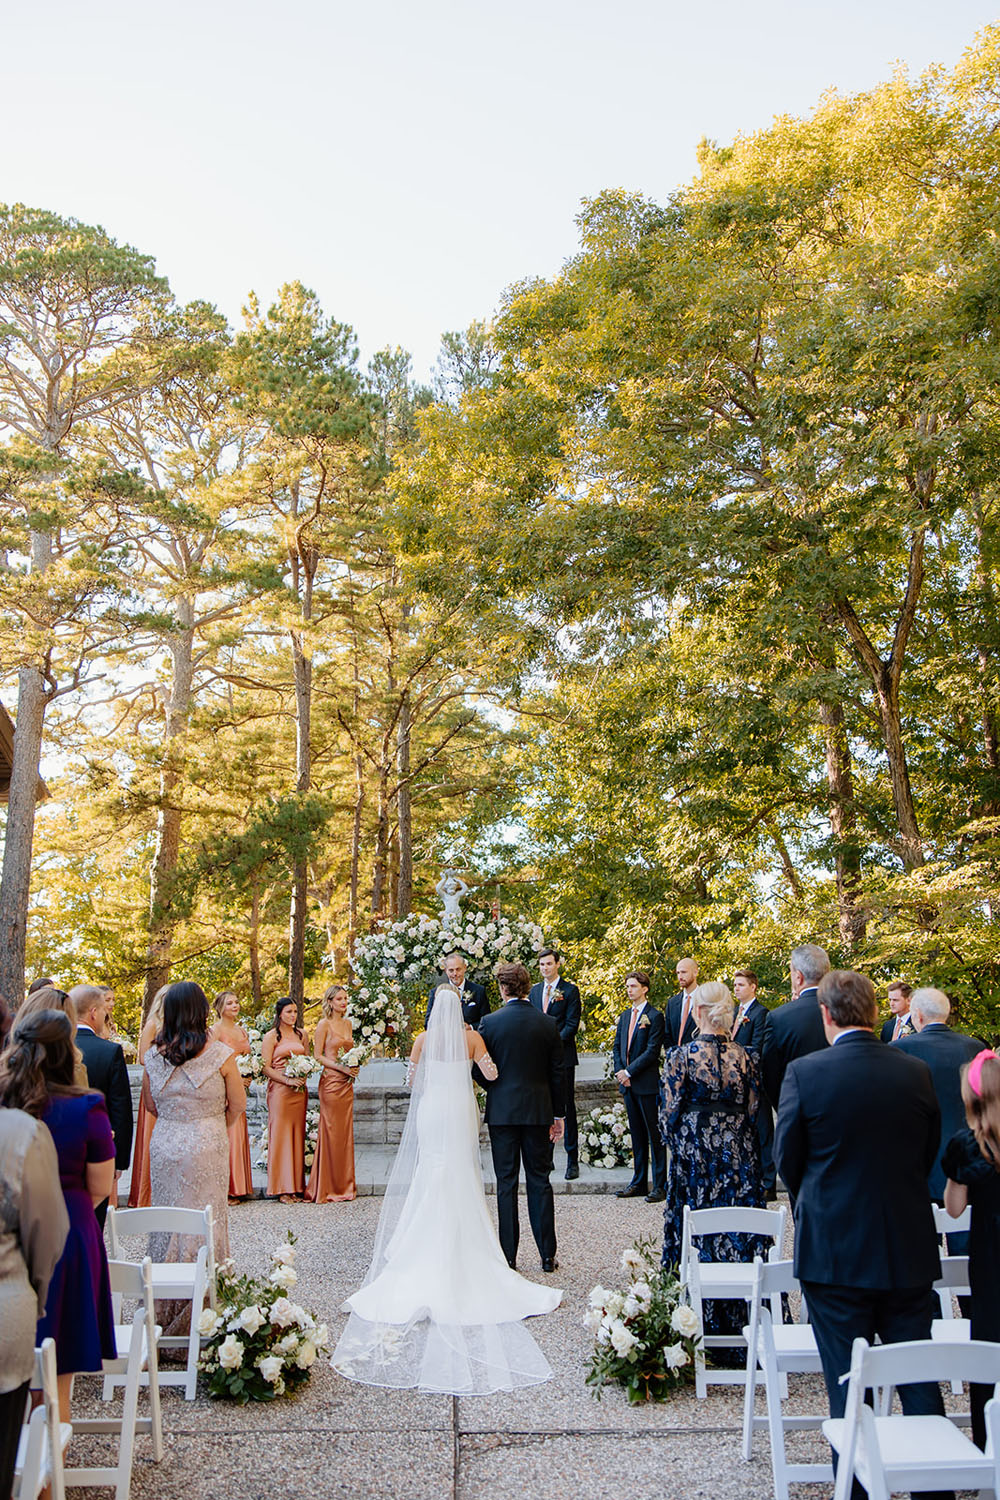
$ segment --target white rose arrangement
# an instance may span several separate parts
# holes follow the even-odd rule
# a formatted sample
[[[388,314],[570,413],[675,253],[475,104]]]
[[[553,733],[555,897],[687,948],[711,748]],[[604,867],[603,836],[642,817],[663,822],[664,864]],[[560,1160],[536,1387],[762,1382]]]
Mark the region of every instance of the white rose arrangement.
[[[204,1309],[196,1325],[203,1342],[199,1364],[209,1395],[245,1404],[251,1400],[266,1401],[291,1392],[307,1381],[319,1353],[329,1346],[329,1329],[287,1295],[296,1284],[294,1235],[289,1234],[288,1241],[272,1252],[270,1269],[264,1277],[239,1276],[230,1261],[218,1268],[218,1310]]]
[[[694,1359],[702,1335],[698,1317],[684,1299],[675,1269],[660,1265],[658,1242],[647,1236],[622,1252],[621,1263],[630,1280],[624,1292],[599,1285],[592,1289],[583,1324],[593,1333],[595,1342],[586,1379],[599,1399],[606,1384],[622,1385],[631,1404],[667,1399],[674,1390],[694,1380]]]
[[[632,1157],[631,1140],[624,1103],[619,1100],[610,1106],[593,1108],[579,1123],[579,1148],[581,1161],[592,1166],[605,1169],[630,1164]]]
[[[320,1110],[318,1105],[311,1105],[307,1108],[304,1145],[304,1165],[307,1172],[312,1168],[317,1145],[320,1120]],[[266,1124],[260,1135],[250,1142],[257,1153],[254,1160],[256,1166],[266,1170],[268,1159],[268,1130]]]
[[[319,1071],[321,1065],[314,1059],[305,1054],[293,1054],[286,1059],[283,1070],[285,1077],[291,1081],[301,1081],[307,1079],[315,1071]]]

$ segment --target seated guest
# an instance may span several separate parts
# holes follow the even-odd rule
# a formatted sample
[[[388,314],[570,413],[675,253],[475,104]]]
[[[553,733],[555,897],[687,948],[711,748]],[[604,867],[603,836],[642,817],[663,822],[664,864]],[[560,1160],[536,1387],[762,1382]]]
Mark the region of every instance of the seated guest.
[[[1000,1284],[996,1275],[1000,1259],[1000,1061],[992,1050],[983,1049],[962,1069],[961,1088],[966,1124],[947,1143],[942,1161],[946,1177],[944,1196],[948,1213],[956,1219],[971,1204],[971,1229],[968,1237],[971,1338],[989,1342],[1000,1342]],[[993,1387],[974,1384],[970,1388],[973,1440],[984,1450],[986,1445],[985,1407],[993,1394]]]
[[[855,1338],[886,1343],[929,1339],[937,1304],[931,1285],[940,1274],[938,1243],[926,1180],[938,1153],[940,1112],[927,1066],[896,1047],[883,1046],[874,1033],[878,1002],[870,979],[853,971],[831,971],[818,986],[818,1001],[829,1046],[790,1062],[782,1086],[775,1136],[775,1164],[795,1200],[794,1270],[801,1283],[822,1364],[832,1418],[844,1415],[847,1387],[840,1379],[849,1369]],[[944,1414],[940,1389],[936,1383],[901,1385],[898,1396],[906,1414]],[[865,1500],[865,1491],[854,1481],[853,1500]]]
[[[883,1042],[888,1043],[897,1041],[904,1036],[912,1035],[915,1029],[910,1013],[912,990],[908,984],[897,981],[888,985],[887,994],[891,1014],[882,1026],[880,1035]]]
[[[79,985],[70,991],[70,998],[77,1010],[77,1040],[87,1071],[89,1085],[104,1094],[115,1143],[116,1166],[114,1183],[116,1192],[118,1179],[130,1164],[133,1136],[133,1109],[131,1087],[122,1046],[107,1037],[109,1008],[107,989],[92,985]],[[106,1218],[107,1202],[98,1206],[97,1215],[102,1228]]]
[[[73,1084],[73,1047],[70,1021],[63,1011],[43,1010],[16,1017],[8,1048],[0,1059],[0,1105],[28,1113],[47,1125],[55,1146],[69,1227],[65,1246],[51,1278],[44,1313],[35,1330],[35,1343],[52,1336],[56,1345],[61,1420],[70,1421],[70,1396],[74,1374],[101,1371],[103,1359],[117,1356],[107,1257],[94,1209],[108,1195],[114,1178],[114,1142],[103,1097],[97,1090],[86,1091]]]
[[[1,1108],[0,1113],[0,1327],[4,1328],[0,1349],[0,1496],[10,1497],[27,1393],[33,1376],[36,1325],[44,1313],[51,1276],[62,1254],[69,1229],[69,1219],[60,1181],[59,1165],[51,1135],[44,1124],[19,1109]]]
[[[631,1005],[619,1016],[613,1050],[614,1075],[625,1104],[633,1149],[633,1171],[631,1183],[616,1193],[619,1198],[645,1196],[649,1202],[664,1202],[666,1179],[666,1159],[657,1117],[658,1067],[663,1042],[664,1024],[662,1013],[648,1001],[650,978],[645,972],[635,971],[627,975],[625,989]],[[651,1155],[652,1159],[652,1188],[647,1193],[647,1177]]]

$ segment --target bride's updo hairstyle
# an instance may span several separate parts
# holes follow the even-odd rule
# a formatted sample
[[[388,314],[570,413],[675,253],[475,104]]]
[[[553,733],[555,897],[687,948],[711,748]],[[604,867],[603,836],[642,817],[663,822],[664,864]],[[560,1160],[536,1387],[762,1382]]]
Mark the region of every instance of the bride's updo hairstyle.
[[[500,965],[496,971],[497,982],[505,998],[517,998],[522,999],[528,996],[531,986],[531,977],[526,967],[519,963]]]
[[[701,1010],[704,1016],[706,1029],[716,1033],[731,1033],[734,1016],[734,1005],[731,993],[727,986],[720,982],[707,982],[696,987],[691,996],[692,1005],[696,1011]]]
[[[171,984],[163,998],[163,1021],[155,1043],[164,1058],[174,1066],[180,1066],[200,1053],[208,1043],[209,1002],[201,986],[193,982],[186,981]]]
[[[457,1001],[459,997],[457,990],[450,983],[442,983],[435,988],[434,993],[434,998],[435,1004],[442,995],[449,995],[454,996]]]

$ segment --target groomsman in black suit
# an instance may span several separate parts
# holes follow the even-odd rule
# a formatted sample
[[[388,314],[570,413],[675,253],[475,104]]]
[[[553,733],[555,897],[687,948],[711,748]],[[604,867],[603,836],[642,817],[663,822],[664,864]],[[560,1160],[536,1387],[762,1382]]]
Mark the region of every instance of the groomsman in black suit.
[[[78,1020],[76,1042],[82,1054],[90,1086],[104,1094],[115,1145],[115,1194],[119,1177],[129,1166],[133,1137],[133,1112],[131,1088],[122,1046],[106,1038],[107,1020],[113,998],[106,988],[79,984],[68,993],[75,1007]],[[109,1203],[106,1199],[96,1207],[97,1217],[103,1228]]]
[[[561,976],[562,953],[550,947],[539,952],[538,959],[542,980],[532,986],[529,998],[532,1005],[554,1020],[559,1030],[563,1046],[565,1101],[565,1134],[564,1141],[567,1160],[565,1175],[566,1181],[579,1178],[578,1139],[578,1125],[575,1101],[575,1072],[578,1062],[576,1039],[581,1020],[581,999],[578,987]]]
[[[891,1013],[881,1028],[881,1040],[886,1043],[897,1042],[902,1036],[912,1036],[916,1030],[911,1014],[912,988],[903,982],[894,982],[888,986],[887,994]]]
[[[486,1117],[495,1172],[499,1240],[509,1264],[515,1267],[519,1242],[518,1187],[520,1165],[524,1166],[529,1219],[544,1273],[557,1270],[554,1204],[551,1182],[552,1145],[562,1137],[564,1108],[562,1044],[555,1021],[531,1005],[528,998],[531,981],[529,971],[521,964],[500,965],[497,978],[503,1005],[484,1019],[479,1030],[498,1072],[494,1081],[473,1070],[486,1090]]]
[[[648,974],[636,970],[626,977],[626,991],[632,1005],[619,1016],[613,1050],[614,1075],[625,1103],[632,1143],[634,1163],[631,1183],[616,1193],[620,1198],[646,1196],[647,1203],[665,1201],[666,1155],[658,1118],[659,1064],[664,1034],[663,1014],[647,999],[650,982]],[[652,1189],[647,1193],[647,1176],[650,1154],[652,1158]]]
[[[829,1046],[791,1061],[784,1076],[775,1141],[777,1167],[795,1199],[794,1271],[801,1282],[822,1363],[832,1418],[844,1415],[846,1390],[839,1378],[849,1370],[855,1337],[886,1343],[930,1339],[936,1302],[930,1287],[940,1273],[938,1246],[926,1179],[938,1151],[941,1117],[928,1068],[898,1047],[884,1047],[874,1033],[878,1010],[874,986],[866,976],[850,971],[832,971],[819,984],[818,1001]],[[944,1414],[940,1387],[929,1383],[900,1386],[903,1411],[909,1414]],[[855,1482],[854,1500],[864,1500],[865,1491]]]
[[[788,1065],[795,1059],[826,1048],[828,1044],[817,997],[817,986],[830,969],[829,957],[825,950],[814,944],[804,944],[791,951],[789,967],[792,999],[769,1012],[770,1028],[764,1044],[762,1067],[764,1087],[769,1098],[779,1109],[782,1082]]]
[[[757,998],[757,975],[748,969],[734,971],[733,992],[737,1007],[732,1034],[733,1039],[747,1050],[755,1054],[759,1067],[770,1028],[770,1014]],[[773,1145],[774,1125],[772,1104],[763,1090],[756,1118],[756,1125],[760,1147],[763,1184],[768,1201],[776,1197],[776,1174],[773,1159]]]
[[[446,955],[444,964],[446,980],[458,993],[465,1022],[477,1030],[483,1018],[491,1012],[485,986],[466,980],[467,964],[465,957],[456,950]],[[429,1021],[434,1001],[434,992],[438,984],[446,981],[440,979],[430,990],[425,1020],[425,1028]]]
[[[692,958],[686,957],[677,962],[676,973],[679,991],[668,999],[663,1016],[664,1022],[664,1048],[670,1048],[685,1044],[693,1039],[697,1031],[691,999],[694,990],[697,986],[699,970],[697,962]]]

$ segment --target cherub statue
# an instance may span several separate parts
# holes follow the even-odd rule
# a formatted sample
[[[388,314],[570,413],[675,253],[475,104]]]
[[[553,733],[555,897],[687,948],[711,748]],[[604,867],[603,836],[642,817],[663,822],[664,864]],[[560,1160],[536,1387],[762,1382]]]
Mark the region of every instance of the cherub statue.
[[[446,869],[435,888],[436,892],[442,900],[443,906],[443,918],[446,923],[451,919],[461,917],[460,898],[468,891],[469,887],[459,875],[452,869]]]

